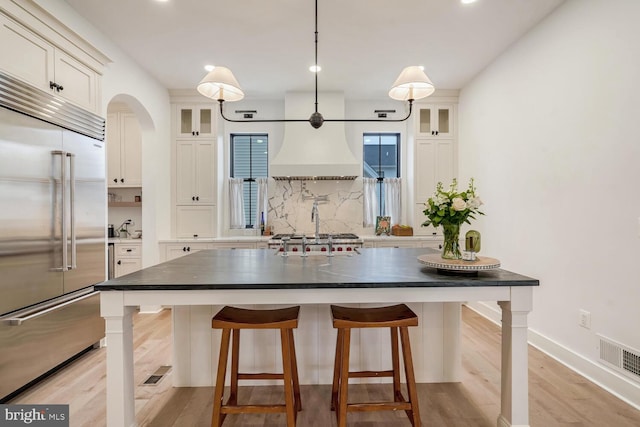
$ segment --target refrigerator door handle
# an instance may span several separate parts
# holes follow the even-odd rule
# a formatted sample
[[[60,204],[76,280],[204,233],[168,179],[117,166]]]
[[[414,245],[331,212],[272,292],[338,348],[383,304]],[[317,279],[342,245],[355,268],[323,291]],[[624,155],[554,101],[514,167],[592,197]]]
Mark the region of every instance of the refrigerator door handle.
[[[66,153],[66,155],[69,159],[69,172],[70,188],[69,192],[70,208],[69,214],[70,224],[71,250],[71,263],[68,267],[68,270],[77,269],[76,235],[76,215],[75,192],[75,154],[71,153]]]
[[[67,229],[66,212],[66,175],[67,177],[66,168],[66,152],[57,150],[51,152],[53,156],[60,156],[61,160],[60,166],[61,166],[60,186],[61,190],[61,216],[60,225],[61,223],[62,265],[60,268],[55,268],[55,270],[63,271],[63,272],[68,270],[67,249],[67,237],[68,233]]]
[[[35,319],[64,307],[93,296],[99,293],[99,291],[93,291],[80,296],[75,296],[63,302],[48,307],[42,310],[33,312],[31,311],[25,310],[24,314],[17,313],[10,318],[4,319],[5,324],[12,326],[19,326],[28,321]]]

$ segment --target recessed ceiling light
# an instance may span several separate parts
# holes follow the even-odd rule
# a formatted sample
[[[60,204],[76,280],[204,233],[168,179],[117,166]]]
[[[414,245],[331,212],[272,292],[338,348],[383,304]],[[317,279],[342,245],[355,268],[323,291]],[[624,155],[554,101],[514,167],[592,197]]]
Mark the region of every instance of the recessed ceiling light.
[[[321,67],[320,66],[316,64],[309,67],[309,70],[316,73],[321,71]]]
[[[461,3],[464,4],[470,4],[475,2],[478,0],[461,0]]]
[[[207,72],[211,72],[215,67],[214,65],[205,65],[204,68]]]

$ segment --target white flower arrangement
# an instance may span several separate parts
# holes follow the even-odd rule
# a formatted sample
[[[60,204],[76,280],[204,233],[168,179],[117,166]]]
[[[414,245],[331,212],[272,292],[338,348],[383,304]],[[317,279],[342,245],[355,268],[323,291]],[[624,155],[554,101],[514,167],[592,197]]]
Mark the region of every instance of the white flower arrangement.
[[[436,227],[440,225],[459,225],[465,222],[470,224],[469,219],[475,219],[475,214],[484,215],[484,213],[478,210],[483,203],[479,196],[477,196],[473,178],[471,177],[467,191],[458,192],[457,185],[457,180],[453,179],[448,191],[445,191],[442,182],[438,182],[434,195],[425,202],[425,208],[423,212],[428,218],[421,226],[427,226],[432,225]]]

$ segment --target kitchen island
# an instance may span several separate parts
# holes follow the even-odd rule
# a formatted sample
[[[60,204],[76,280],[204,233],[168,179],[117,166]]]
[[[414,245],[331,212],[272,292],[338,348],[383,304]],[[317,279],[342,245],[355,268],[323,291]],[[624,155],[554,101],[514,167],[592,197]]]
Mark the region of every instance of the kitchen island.
[[[442,303],[454,307],[465,301],[498,301],[502,310],[502,346],[501,411],[496,424],[500,427],[529,425],[528,407],[527,316],[532,308],[532,288],[539,285],[538,280],[500,269],[479,272],[477,276],[444,275],[419,263],[417,257],[432,249],[373,248],[360,250],[358,255],[314,256],[304,257],[296,256],[282,257],[272,250],[206,250],[151,267],[97,286],[101,293],[101,312],[106,321],[107,353],[107,426],[135,426],[133,368],[132,313],[137,305],[171,305],[178,314],[181,308],[196,306],[247,305],[261,306],[339,304]],[[444,358],[454,360],[459,365],[459,350],[455,344],[459,335],[459,323],[444,320],[443,331],[455,338]],[[173,369],[179,379],[194,355],[195,347],[191,346],[188,354],[174,350]],[[174,327],[174,348],[183,346],[184,327]],[[206,318],[198,323],[211,335]],[[335,341],[327,339],[320,345],[333,348]],[[201,349],[205,355],[213,354],[208,344]],[[174,314],[174,323],[181,323],[180,315]],[[304,361],[304,348],[298,358]]]

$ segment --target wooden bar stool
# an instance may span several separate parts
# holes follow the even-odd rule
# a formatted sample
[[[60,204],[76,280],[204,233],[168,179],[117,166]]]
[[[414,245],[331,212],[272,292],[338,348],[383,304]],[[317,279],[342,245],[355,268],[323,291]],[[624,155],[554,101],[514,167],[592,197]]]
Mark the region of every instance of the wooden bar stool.
[[[298,377],[293,331],[298,325],[299,306],[281,309],[267,310],[253,310],[226,306],[212,318],[212,329],[222,329],[222,335],[214,396],[212,420],[212,427],[220,427],[227,414],[252,413],[286,413],[287,427],[295,427],[297,412],[301,410],[300,389]],[[240,329],[279,329],[281,338],[283,373],[238,373],[240,333]],[[238,387],[238,380],[263,380],[266,379],[284,379],[285,404],[259,405],[238,405],[237,399]],[[223,404],[224,388],[231,331],[233,335],[230,394],[227,402]]]
[[[415,313],[404,304],[377,308],[350,308],[331,305],[331,310],[334,329],[338,328],[331,401],[331,410],[336,411],[338,422],[338,427],[346,427],[347,412],[362,411],[391,410],[404,410],[410,419],[412,426],[417,427],[421,425],[419,413],[417,393],[408,332],[408,326],[418,326],[418,318]],[[392,369],[384,371],[349,371],[349,359],[351,328],[390,328],[391,333]],[[366,377],[393,377],[394,402],[348,403],[348,378],[364,378]],[[401,340],[408,394],[409,400],[404,399],[400,387],[400,375],[398,347],[398,329]]]

